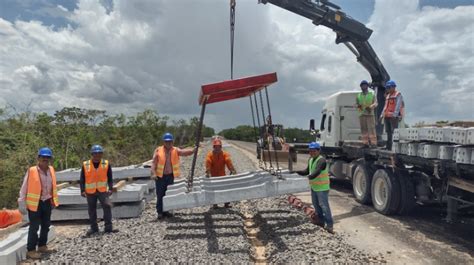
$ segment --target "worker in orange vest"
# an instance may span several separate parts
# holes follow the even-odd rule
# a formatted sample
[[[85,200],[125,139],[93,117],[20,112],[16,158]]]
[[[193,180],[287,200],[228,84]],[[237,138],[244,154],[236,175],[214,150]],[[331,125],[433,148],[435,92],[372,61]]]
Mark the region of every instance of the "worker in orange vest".
[[[112,222],[112,218],[111,203],[109,197],[112,193],[113,189],[113,183],[112,168],[108,161],[103,159],[103,148],[99,145],[93,145],[91,149],[91,160],[84,161],[81,169],[80,182],[81,196],[86,197],[88,205],[88,210],[90,227],[85,236],[90,236],[99,232],[97,221],[97,200],[100,201],[103,211],[103,217],[105,225],[104,232],[107,233],[114,233],[119,231],[117,229],[113,229]]]
[[[206,157],[206,177],[217,177],[226,175],[225,169],[226,165],[231,175],[236,174],[236,172],[229,154],[222,150],[222,141],[217,138],[212,141],[213,146],[213,150],[208,153]],[[229,202],[223,204],[226,209],[231,207]],[[216,209],[218,208],[218,204],[214,204],[212,208]]]
[[[54,250],[47,248],[47,241],[49,229],[51,222],[51,210],[59,205],[58,195],[56,185],[56,180],[55,171],[53,167],[49,165],[52,158],[52,152],[50,148],[44,147],[39,149],[38,154],[38,164],[29,168],[24,177],[18,201],[20,211],[24,214],[28,214],[28,218],[30,223],[29,227],[27,243],[27,258],[34,259],[40,259],[42,253],[50,253]],[[39,226],[41,226],[40,235],[38,239],[38,234]],[[38,249],[36,250],[37,245]]]
[[[165,133],[162,138],[163,142],[163,145],[156,148],[152,159],[151,174],[151,178],[155,180],[157,199],[156,207],[157,213],[157,219],[160,220],[166,217],[172,217],[172,214],[168,212],[163,212],[163,197],[164,197],[168,186],[173,184],[175,178],[180,176],[180,156],[189,156],[194,153],[195,149],[191,148],[185,149],[181,149],[173,146],[174,136],[170,133]]]
[[[394,129],[398,128],[399,122],[403,117],[404,113],[404,103],[403,98],[400,92],[396,90],[396,83],[392,80],[387,81],[385,86],[387,90],[386,95],[385,105],[380,118],[384,120],[385,128],[387,135],[387,139],[386,150],[392,150],[393,135]]]

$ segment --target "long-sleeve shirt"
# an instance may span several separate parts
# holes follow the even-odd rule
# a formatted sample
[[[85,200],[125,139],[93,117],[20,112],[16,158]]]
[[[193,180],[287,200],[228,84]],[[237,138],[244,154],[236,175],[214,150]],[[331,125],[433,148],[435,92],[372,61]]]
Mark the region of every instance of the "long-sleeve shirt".
[[[166,159],[163,174],[165,175],[174,173],[173,172],[171,163],[171,159],[170,150],[166,150],[166,148],[165,147]],[[194,152],[194,148],[181,149],[176,147],[174,148],[178,151],[178,156],[188,156],[193,154]],[[152,160],[151,171],[153,175],[155,171],[156,173],[156,166],[158,165],[158,161],[159,157],[155,154],[157,150],[155,149]]]
[[[45,172],[42,170],[37,166],[38,172],[39,170],[39,174],[41,185],[41,193],[40,200],[43,201],[47,200],[51,198],[52,198],[52,177],[49,169]],[[19,197],[19,201],[25,201],[27,192],[28,184],[28,171],[27,171],[24,177],[24,179],[20,190]]]
[[[230,172],[235,172],[235,171],[230,155],[226,152],[220,152],[216,153],[216,152],[211,151],[207,154],[206,159],[206,173],[211,175],[209,176],[225,176],[226,174],[225,169],[226,165]]]
[[[303,176],[308,176],[308,180],[309,178],[310,180],[316,178],[319,174],[320,176],[321,171],[325,169],[327,165],[327,163],[324,157],[321,157],[317,163],[316,168],[316,170],[312,173],[310,175],[309,166],[309,165],[307,166],[305,170],[297,171],[296,173]],[[310,161],[313,159],[312,157],[311,159],[310,157]],[[316,158],[314,158],[314,159],[318,159]]]
[[[108,166],[107,177],[107,181],[109,189],[110,192],[113,188],[113,181],[112,168],[110,164]],[[81,169],[80,178],[80,185],[81,193],[85,192],[85,173],[84,164]],[[98,162],[93,162],[93,165],[95,169],[98,169],[100,162],[100,161]]]

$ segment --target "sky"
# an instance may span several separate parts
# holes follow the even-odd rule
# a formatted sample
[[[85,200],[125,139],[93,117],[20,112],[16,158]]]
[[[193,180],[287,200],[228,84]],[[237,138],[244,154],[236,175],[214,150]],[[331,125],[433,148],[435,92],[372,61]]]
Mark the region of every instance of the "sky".
[[[105,110],[112,114],[122,113],[131,115],[150,108],[174,119],[187,118],[199,115],[200,108],[197,101],[201,85],[230,79],[229,0],[220,0],[1,0],[0,8],[0,107],[18,111],[27,110],[52,113],[64,107],[75,107]],[[406,121],[410,124],[421,121],[432,122],[439,120],[474,120],[474,0],[333,0],[345,13],[358,20],[374,31],[369,41],[404,97],[407,112]],[[234,78],[277,72],[278,82],[268,88],[274,123],[281,123],[288,127],[308,128],[309,118],[318,120],[326,97],[339,91],[358,90],[360,81],[371,77],[343,44],[335,45],[335,32],[322,26],[314,26],[309,20],[270,4],[257,4],[257,0],[237,0],[235,33]],[[208,105],[204,123],[218,130],[252,122],[249,100],[244,99]]]

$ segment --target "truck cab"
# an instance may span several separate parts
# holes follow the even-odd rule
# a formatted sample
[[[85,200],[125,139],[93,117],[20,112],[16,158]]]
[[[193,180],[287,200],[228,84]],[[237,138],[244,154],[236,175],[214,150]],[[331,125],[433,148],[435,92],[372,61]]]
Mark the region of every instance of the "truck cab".
[[[355,100],[359,92],[355,91],[346,91],[344,92],[339,92],[330,96],[326,101],[325,105],[322,111],[320,126],[320,145],[327,147],[341,147],[346,142],[360,141],[361,135],[359,120],[359,115],[356,107]]]

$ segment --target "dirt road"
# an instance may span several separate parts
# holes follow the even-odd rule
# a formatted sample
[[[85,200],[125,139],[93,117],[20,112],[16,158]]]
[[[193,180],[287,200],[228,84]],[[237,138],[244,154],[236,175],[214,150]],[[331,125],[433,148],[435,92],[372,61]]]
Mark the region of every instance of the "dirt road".
[[[398,264],[474,264],[474,231],[473,216],[466,216],[460,223],[449,224],[444,221],[445,213],[445,208],[438,205],[424,206],[418,206],[411,216],[384,216],[374,211],[372,207],[359,204],[354,199],[352,193],[352,187],[350,183],[333,181],[330,196],[330,203],[335,221],[335,228],[337,232],[347,235],[348,241],[356,247],[373,253],[384,253],[384,257],[389,263]],[[241,149],[249,156],[255,157],[255,144],[235,141],[229,142]],[[298,154],[298,162],[295,166],[296,169],[303,169],[309,156],[304,154]],[[303,201],[311,203],[310,192],[297,194]]]

